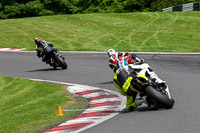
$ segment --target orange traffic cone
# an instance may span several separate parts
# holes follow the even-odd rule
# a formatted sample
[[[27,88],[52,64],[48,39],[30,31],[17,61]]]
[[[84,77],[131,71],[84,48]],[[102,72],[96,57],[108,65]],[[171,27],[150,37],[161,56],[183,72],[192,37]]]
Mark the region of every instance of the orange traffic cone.
[[[61,106],[59,106],[58,109],[58,114],[55,116],[63,116]]]

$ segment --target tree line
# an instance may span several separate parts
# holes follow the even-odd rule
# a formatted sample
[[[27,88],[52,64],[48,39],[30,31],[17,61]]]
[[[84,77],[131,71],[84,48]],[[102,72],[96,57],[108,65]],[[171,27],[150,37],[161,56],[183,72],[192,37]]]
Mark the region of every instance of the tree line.
[[[0,19],[15,18],[29,17],[38,16],[52,15],[63,14],[68,14],[89,13],[119,13],[132,12],[153,11],[157,11],[167,7],[175,6],[180,5],[187,3],[193,2],[197,2],[200,0],[0,0]]]

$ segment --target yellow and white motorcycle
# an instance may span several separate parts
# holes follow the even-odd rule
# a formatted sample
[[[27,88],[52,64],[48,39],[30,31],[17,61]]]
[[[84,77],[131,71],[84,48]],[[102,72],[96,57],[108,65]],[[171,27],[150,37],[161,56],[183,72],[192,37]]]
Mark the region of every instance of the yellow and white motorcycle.
[[[148,71],[150,67],[148,64],[144,63],[143,65],[139,65],[139,67],[136,65],[131,66],[130,64],[123,62],[127,62],[124,60],[120,60],[119,63],[119,69],[116,71],[120,71],[122,74],[122,76],[124,71],[124,74],[127,79],[127,80],[131,80],[131,85],[130,89],[133,91],[138,92],[140,97],[145,97],[146,101],[148,106],[152,106],[160,108],[164,108],[168,109],[172,108],[175,102],[173,98],[172,98],[170,94],[168,85],[166,83],[163,85],[157,83],[153,80],[150,78],[150,74],[148,77],[147,71]],[[120,63],[121,61],[121,65]],[[128,75],[127,73],[128,71]]]

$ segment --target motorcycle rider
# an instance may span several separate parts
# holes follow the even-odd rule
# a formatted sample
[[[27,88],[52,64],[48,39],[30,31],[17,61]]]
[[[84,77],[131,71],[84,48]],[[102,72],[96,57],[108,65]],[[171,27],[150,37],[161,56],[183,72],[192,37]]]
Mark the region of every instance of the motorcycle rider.
[[[147,104],[146,99],[144,97],[138,98],[136,99],[138,92],[137,90],[134,91],[132,82],[131,82],[133,78],[136,74],[135,71],[131,71],[130,66],[128,69],[128,64],[126,60],[125,59],[123,63],[120,63],[124,66],[122,67],[120,67],[117,71],[113,78],[113,81],[115,85],[118,89],[120,93],[121,94],[127,97],[126,105],[127,109],[131,111],[132,110],[133,110],[137,107],[141,105],[143,104],[141,103],[143,103]]]
[[[116,71],[119,67],[117,65],[117,61],[121,60],[119,59],[124,59],[124,56],[130,57],[128,58],[127,59],[128,65],[132,67],[135,70],[139,72],[139,71],[144,72],[145,72],[144,76],[145,75],[149,77],[153,80],[156,81],[154,82],[161,85],[165,85],[166,81],[161,80],[156,74],[153,70],[144,60],[145,59],[140,59],[134,54],[130,54],[127,52],[120,53],[115,51],[114,49],[109,49],[107,52],[107,53],[109,57],[109,65],[111,69],[113,69],[114,72],[116,72]],[[141,71],[143,70],[145,69],[145,71]]]
[[[53,44],[52,44],[48,42],[43,40],[43,41],[39,38],[37,38],[39,37],[35,38],[36,49],[38,58],[42,57],[42,61],[45,62],[50,63],[48,64],[52,64],[50,59],[46,54],[48,53],[45,53],[45,49],[44,51],[45,47],[51,47],[55,50],[57,51],[57,49],[55,48],[53,48]]]
[[[144,97],[137,99],[136,98],[138,92],[137,90],[133,91],[133,84],[130,83],[135,75],[135,72],[137,72],[146,76],[150,77],[156,83],[161,85],[165,85],[165,81],[164,81],[159,78],[158,77],[148,64],[144,62],[145,61],[140,59],[135,55],[133,55],[131,59],[130,57],[127,62],[127,60],[124,60],[120,61],[120,59],[124,59],[125,52],[124,54],[120,54],[121,56],[120,58],[119,54],[113,49],[109,49],[108,51],[109,61],[109,65],[116,73],[113,78],[113,81],[115,85],[118,89],[120,93],[121,94],[127,96],[126,106],[128,110],[132,110],[141,105],[143,104],[141,103],[145,103],[147,104],[146,100]],[[114,56],[114,61],[113,59]]]
[[[109,65],[112,70],[113,68],[114,73],[115,71],[116,73],[117,67],[116,65],[118,60],[124,58],[124,57],[126,58],[128,63],[131,64],[133,64],[133,62],[136,64],[138,64],[142,62],[143,60],[138,58],[135,54],[130,54],[127,52],[117,52],[113,49],[110,49],[107,51],[107,55],[109,56]]]

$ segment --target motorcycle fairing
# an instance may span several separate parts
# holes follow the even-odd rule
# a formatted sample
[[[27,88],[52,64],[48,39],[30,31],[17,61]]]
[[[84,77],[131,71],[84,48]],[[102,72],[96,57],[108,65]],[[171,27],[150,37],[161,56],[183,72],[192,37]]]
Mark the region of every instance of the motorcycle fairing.
[[[149,79],[145,76],[146,75],[140,74],[136,76],[139,78],[143,78],[148,81]]]

